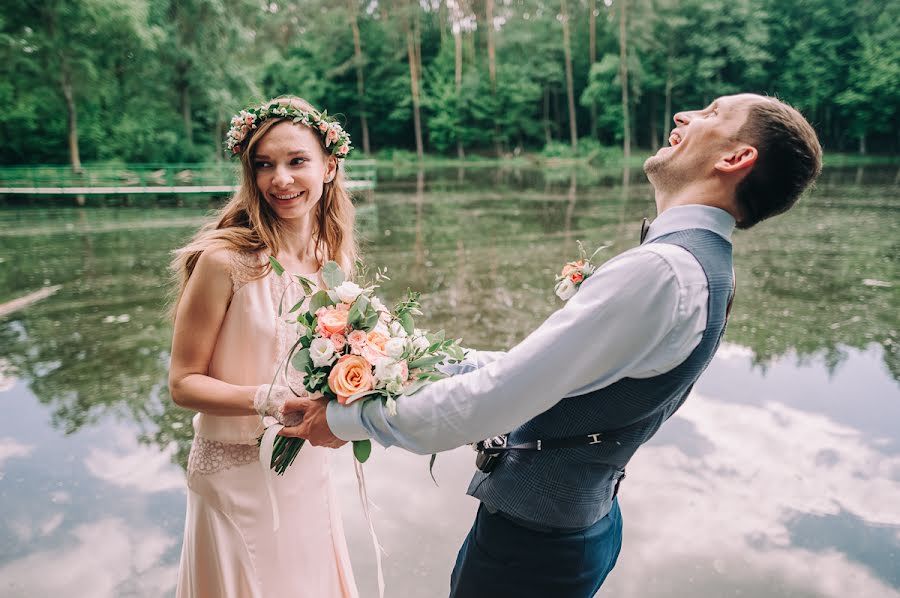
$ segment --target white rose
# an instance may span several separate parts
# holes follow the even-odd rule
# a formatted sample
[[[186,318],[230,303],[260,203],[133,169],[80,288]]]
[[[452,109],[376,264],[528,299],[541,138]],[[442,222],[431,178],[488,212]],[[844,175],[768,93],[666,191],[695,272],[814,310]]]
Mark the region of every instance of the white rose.
[[[373,329],[374,332],[378,332],[386,337],[391,337],[391,333],[389,329],[384,322],[379,322]]]
[[[388,310],[386,307],[378,297],[374,296],[370,298],[370,303],[376,311],[381,312],[387,312]]]
[[[396,337],[389,340],[385,343],[385,351],[388,356],[394,359],[400,359],[406,348],[406,340],[401,337]]]
[[[334,361],[335,355],[334,346],[330,339],[324,338],[316,338],[311,343],[309,350],[309,355],[315,367],[322,367],[330,365]]]
[[[381,358],[375,363],[374,374],[377,382],[383,384],[391,382],[401,382],[405,381],[403,373],[405,363],[388,358]]]
[[[425,336],[418,336],[414,338],[413,343],[413,347],[419,351],[425,351],[429,348],[431,344]]]
[[[352,303],[361,294],[363,289],[357,284],[350,281],[345,281],[338,286],[334,290],[340,300],[345,303]]]
[[[568,278],[565,278],[557,284],[555,292],[558,297],[564,301],[569,300],[575,294],[576,290],[575,284]]]
[[[390,332],[392,337],[407,337],[407,332],[403,327],[400,322],[396,320],[390,323]]]

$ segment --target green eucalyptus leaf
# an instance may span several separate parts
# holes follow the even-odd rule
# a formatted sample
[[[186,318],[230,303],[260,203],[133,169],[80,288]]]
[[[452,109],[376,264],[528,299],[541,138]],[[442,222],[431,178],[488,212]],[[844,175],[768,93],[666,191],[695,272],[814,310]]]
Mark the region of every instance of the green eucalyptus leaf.
[[[375,312],[366,317],[362,326],[362,329],[368,332],[372,331],[378,324],[379,320],[379,316],[377,312]]]
[[[281,276],[285,271],[284,267],[282,266],[274,256],[269,256],[269,261],[273,270],[275,271],[276,275]]]
[[[444,357],[443,355],[431,355],[424,357],[420,358],[408,364],[409,369],[424,368],[432,366],[443,361]]]
[[[415,329],[415,325],[414,321],[412,317],[408,312],[403,312],[398,318],[404,330],[410,335],[414,334]]]
[[[308,348],[304,348],[297,351],[291,360],[291,364],[295,370],[302,372],[306,370],[306,366],[311,362]]]
[[[366,439],[367,440],[353,441],[353,452],[356,459],[359,463],[365,463],[368,459],[370,457],[372,448],[370,440]]]
[[[358,302],[355,302],[351,307],[348,313],[348,323],[350,327],[355,329],[360,328],[363,319],[364,319],[359,307]]]
[[[345,275],[338,264],[333,261],[329,261],[324,265],[322,272],[322,276],[325,283],[330,290],[340,285],[345,279]]]
[[[303,276],[299,275],[294,275],[296,280],[300,284],[304,291],[304,294],[308,296],[312,294],[315,287],[315,283],[309,279]]]
[[[332,301],[327,291],[319,291],[312,296],[308,312],[310,315],[314,315],[321,308],[335,305],[335,301]]]

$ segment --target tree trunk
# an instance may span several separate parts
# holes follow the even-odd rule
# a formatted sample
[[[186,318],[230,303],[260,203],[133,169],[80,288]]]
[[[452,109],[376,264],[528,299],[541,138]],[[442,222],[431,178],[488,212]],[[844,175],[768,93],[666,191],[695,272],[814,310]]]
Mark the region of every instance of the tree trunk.
[[[577,153],[577,147],[578,143],[577,134],[577,126],[575,109],[574,90],[571,53],[569,25],[569,20],[566,0],[561,0],[561,12],[563,32],[563,43],[567,92],[570,139],[573,154]]]
[[[496,93],[496,70],[493,19],[493,0],[486,0],[486,24],[487,46],[488,59],[489,77],[491,85],[492,93]]]
[[[672,122],[672,93],[674,85],[672,66],[671,46],[670,49],[670,54],[667,63],[667,75],[665,87],[665,100],[664,111],[663,134],[668,138],[667,134],[670,129]],[[662,142],[665,143],[665,138]]]
[[[192,146],[193,142],[191,108],[191,101],[187,74],[188,66],[182,65],[178,71],[178,85],[182,116],[186,139],[188,144]]]
[[[424,154],[421,123],[420,106],[418,65],[416,57],[415,43],[413,30],[410,26],[406,16],[403,20],[407,41],[407,51],[410,70],[411,86],[411,93],[413,109],[414,130],[417,156],[420,161],[424,159]]]
[[[359,105],[359,114],[362,138],[363,150],[363,154],[370,155],[370,148],[369,133],[367,121],[363,64],[364,59],[361,48],[361,41],[360,32],[357,19],[357,11],[356,0],[348,0],[348,7],[350,22],[354,43],[354,60],[356,68],[358,101]]]
[[[552,142],[552,138],[550,122],[550,90],[548,85],[544,89],[543,114],[543,121],[545,137],[545,144],[548,145]]]
[[[82,170],[79,151],[77,121],[77,112],[74,97],[74,91],[72,81],[72,76],[68,62],[64,56],[62,56],[60,65],[61,87],[66,104],[68,120],[68,140],[70,159],[73,172],[80,173]]]
[[[596,0],[589,0],[589,70],[596,62],[597,57],[596,38]],[[597,105],[595,101],[591,101],[590,116],[591,137],[597,139],[598,135],[597,118]]]
[[[650,127],[649,131],[652,151],[655,153],[659,148],[660,146],[658,135],[658,124],[656,120],[658,100],[658,97],[655,93],[651,95],[649,108],[650,114],[649,123],[650,121]]]
[[[623,126],[623,152],[626,163],[629,160],[631,151],[631,131],[629,113],[627,51],[627,31],[626,27],[627,11],[627,0],[620,0],[619,46],[620,52],[620,76],[622,92]]]
[[[866,135],[862,133],[859,137],[859,142],[858,149],[859,155],[867,155]]]
[[[455,49],[455,78],[456,108],[460,112],[462,102],[461,98],[463,57],[463,46],[462,33],[458,23],[455,23],[453,33]],[[459,159],[464,159],[465,155],[462,140],[457,137],[457,155]]]

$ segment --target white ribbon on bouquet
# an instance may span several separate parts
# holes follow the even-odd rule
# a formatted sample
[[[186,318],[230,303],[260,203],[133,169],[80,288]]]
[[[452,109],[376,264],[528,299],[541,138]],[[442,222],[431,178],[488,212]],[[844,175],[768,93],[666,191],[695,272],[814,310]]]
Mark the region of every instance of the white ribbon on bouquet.
[[[266,428],[260,444],[259,460],[263,471],[267,495],[270,502],[273,518],[273,533],[278,531],[280,524],[279,510],[274,486],[277,474],[271,467],[271,463],[275,440],[278,434],[285,426],[277,423]],[[384,550],[380,544],[375,531],[369,507],[370,503],[367,492],[365,479],[362,465],[353,457],[360,499],[375,551],[379,598],[383,598],[385,586],[382,561],[382,554]]]

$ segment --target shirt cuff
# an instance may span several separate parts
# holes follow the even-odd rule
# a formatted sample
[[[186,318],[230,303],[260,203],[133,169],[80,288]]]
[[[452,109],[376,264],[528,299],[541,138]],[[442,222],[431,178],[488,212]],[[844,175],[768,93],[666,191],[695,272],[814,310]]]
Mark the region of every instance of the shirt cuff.
[[[369,434],[364,426],[363,428],[361,416],[362,407],[365,401],[358,400],[348,406],[341,405],[338,401],[334,400],[328,402],[326,409],[326,419],[331,432],[340,439],[346,441],[364,440],[369,438]]]

